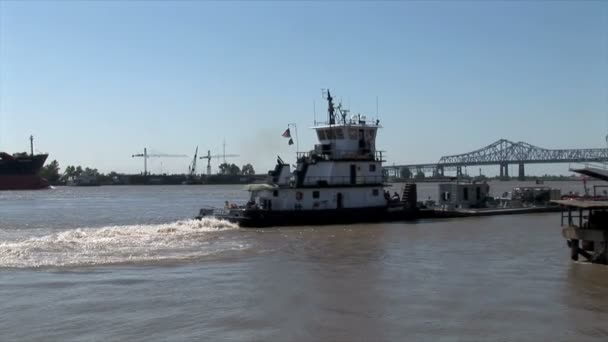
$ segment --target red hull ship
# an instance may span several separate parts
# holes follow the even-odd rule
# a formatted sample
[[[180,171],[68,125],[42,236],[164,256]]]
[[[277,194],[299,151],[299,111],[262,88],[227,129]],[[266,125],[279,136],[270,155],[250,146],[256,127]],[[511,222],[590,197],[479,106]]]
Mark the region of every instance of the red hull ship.
[[[28,190],[48,188],[49,184],[48,181],[40,176],[40,172],[49,154],[33,154],[33,137],[31,137],[32,143],[32,152],[29,156],[27,153],[20,153],[11,155],[4,152],[0,152],[0,190]]]

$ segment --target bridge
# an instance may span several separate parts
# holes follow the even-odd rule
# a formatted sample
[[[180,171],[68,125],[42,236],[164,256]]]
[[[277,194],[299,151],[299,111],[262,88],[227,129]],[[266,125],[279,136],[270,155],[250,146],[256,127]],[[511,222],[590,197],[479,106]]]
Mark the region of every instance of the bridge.
[[[432,172],[434,176],[443,177],[445,171],[456,171],[457,176],[462,175],[462,167],[489,165],[498,165],[500,169],[500,176],[505,178],[510,176],[508,166],[512,164],[518,164],[518,178],[523,179],[525,175],[524,164],[566,163],[579,163],[602,162],[608,161],[608,148],[572,149],[546,149],[523,142],[513,142],[505,139],[501,139],[480,149],[466,153],[441,157],[437,163],[402,165],[385,166],[384,170],[389,176],[402,177],[402,170],[408,169],[413,175],[419,172]]]

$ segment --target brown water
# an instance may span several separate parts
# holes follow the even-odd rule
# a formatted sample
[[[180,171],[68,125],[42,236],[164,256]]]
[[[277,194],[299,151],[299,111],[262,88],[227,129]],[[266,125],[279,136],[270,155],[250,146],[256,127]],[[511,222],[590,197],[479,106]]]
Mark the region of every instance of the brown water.
[[[237,186],[59,188],[48,192],[0,192],[0,341],[180,341],[205,340],[322,341],[418,340],[429,341],[608,341],[608,267],[571,262],[559,226],[559,213],[383,224],[246,230],[215,221],[196,222],[188,220],[201,205],[222,204],[225,197],[234,200],[245,198]],[[568,182],[546,185],[581,191],[581,184]],[[420,184],[421,197],[434,196],[433,184]],[[492,184],[496,192],[509,190],[515,183]]]

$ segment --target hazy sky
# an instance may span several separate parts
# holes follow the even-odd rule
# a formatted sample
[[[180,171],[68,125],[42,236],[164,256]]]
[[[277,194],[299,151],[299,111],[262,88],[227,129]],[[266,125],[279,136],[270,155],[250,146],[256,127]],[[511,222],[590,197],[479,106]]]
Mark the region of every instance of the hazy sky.
[[[608,1],[464,2],[216,2],[176,1],[22,2],[0,1],[0,149],[12,152],[28,150],[28,135],[35,134],[37,151],[47,152],[63,166],[74,164],[96,167],[103,171],[141,172],[144,161],[130,157],[147,146],[152,152],[193,154],[195,147],[221,154],[224,138],[227,152],[241,155],[229,160],[240,165],[251,162],[259,173],[272,167],[278,154],[290,162],[295,160],[295,145],[289,147],[281,134],[290,122],[298,125],[300,151],[312,148],[313,100],[320,118],[326,115],[320,88],[328,88],[354,112],[375,116],[378,95],[382,129],[377,145],[387,153],[388,164],[433,162],[443,155],[467,152],[504,138],[549,148],[604,147],[608,126]],[[151,160],[152,171],[176,172],[186,172],[189,158]],[[532,168],[566,173],[568,166]]]

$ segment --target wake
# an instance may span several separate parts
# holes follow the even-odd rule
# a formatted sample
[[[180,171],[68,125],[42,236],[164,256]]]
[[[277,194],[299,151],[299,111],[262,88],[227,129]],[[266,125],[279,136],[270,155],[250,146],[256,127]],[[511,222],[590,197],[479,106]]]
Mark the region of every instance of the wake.
[[[227,239],[219,233],[228,230],[238,229],[238,225],[212,218],[205,218],[201,220],[185,220],[165,224],[145,225],[113,226],[98,228],[81,228],[63,231],[45,236],[15,241],[0,241],[0,267],[24,268],[35,267],[58,267],[166,261],[197,258],[226,251],[246,249],[246,246],[233,239]]]

